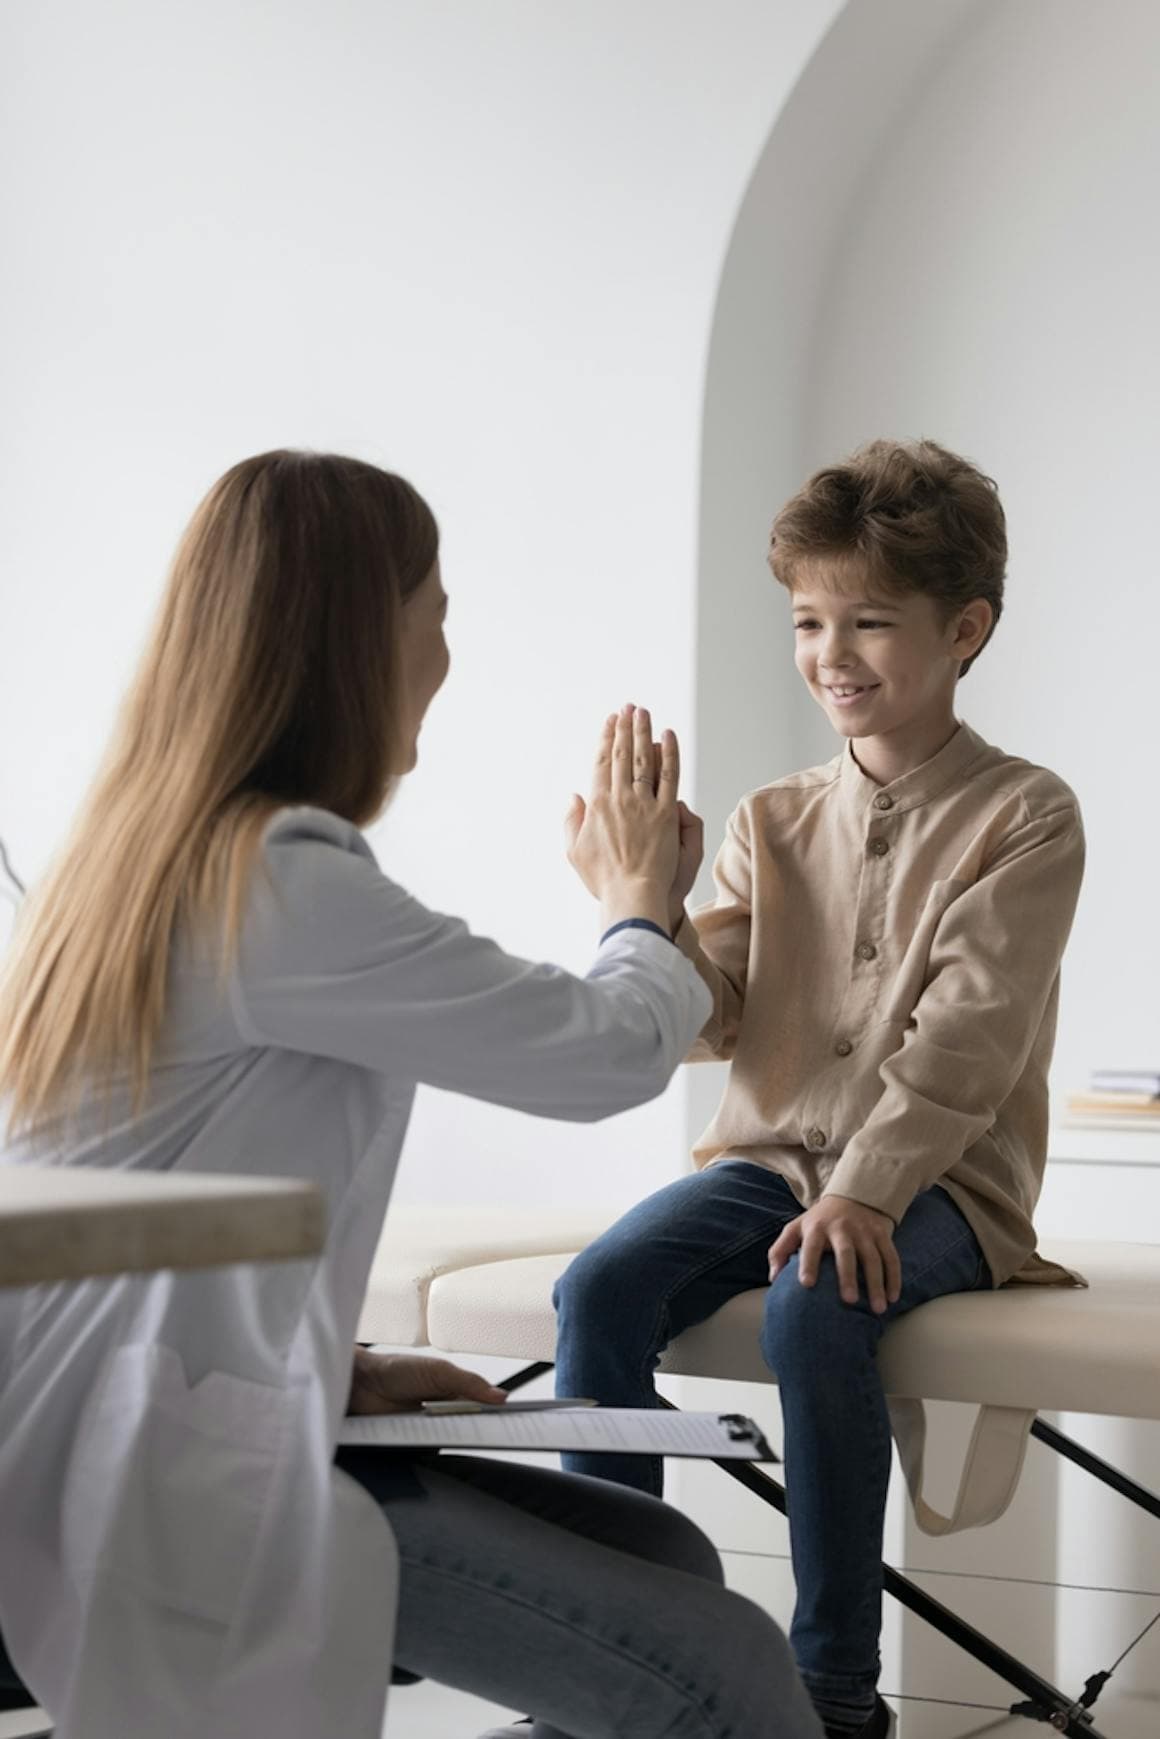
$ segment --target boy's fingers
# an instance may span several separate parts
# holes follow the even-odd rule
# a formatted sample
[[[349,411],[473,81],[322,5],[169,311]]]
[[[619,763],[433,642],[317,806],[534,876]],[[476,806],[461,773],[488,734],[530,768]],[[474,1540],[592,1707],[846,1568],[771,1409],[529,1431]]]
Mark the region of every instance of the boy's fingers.
[[[856,1248],[847,1238],[831,1238],[837,1271],[841,1298],[846,1303],[856,1303],[858,1299],[858,1261]]]
[[[683,843],[688,847],[699,851],[703,850],[703,819],[690,810],[681,799],[678,806],[680,822],[680,835]]]
[[[801,1284],[810,1288],[816,1283],[821,1257],[827,1246],[827,1240],[824,1232],[811,1228],[802,1236],[798,1278]]]
[[[875,1314],[881,1314],[885,1311],[887,1302],[885,1288],[883,1256],[877,1244],[868,1239],[860,1250],[859,1255],[866,1286],[867,1299]]]
[[[902,1279],[901,1264],[897,1249],[892,1239],[888,1237],[882,1247],[887,1297],[891,1304],[898,1302],[901,1292]]]
[[[786,1226],[767,1252],[771,1282],[785,1266],[791,1256],[801,1243],[801,1216],[797,1216]]]

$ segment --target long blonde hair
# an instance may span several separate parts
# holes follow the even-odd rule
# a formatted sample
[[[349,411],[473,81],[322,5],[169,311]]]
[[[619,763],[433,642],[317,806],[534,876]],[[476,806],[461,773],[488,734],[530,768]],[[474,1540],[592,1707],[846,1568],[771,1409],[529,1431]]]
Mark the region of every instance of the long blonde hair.
[[[160,611],[111,743],[66,848],[23,912],[0,985],[0,1087],[13,1129],[35,1125],[68,1105],[84,1083],[126,1071],[140,1110],[165,1013],[170,946],[179,920],[220,923],[226,956],[235,948],[245,895],[265,825],[276,808],[311,803],[362,826],[384,807],[400,754],[400,605],[433,568],[439,539],[431,511],[407,482],[361,461],[332,455],[275,450],[240,462],[215,483],[196,511],[177,550]]]

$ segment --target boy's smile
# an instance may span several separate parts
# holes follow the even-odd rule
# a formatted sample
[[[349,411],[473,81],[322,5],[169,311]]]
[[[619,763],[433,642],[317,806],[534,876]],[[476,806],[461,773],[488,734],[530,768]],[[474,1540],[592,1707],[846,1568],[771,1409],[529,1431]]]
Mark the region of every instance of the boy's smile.
[[[849,709],[879,688],[881,684],[875,683],[858,686],[830,684],[825,686],[831,704],[843,709]]]
[[[949,617],[933,598],[921,592],[887,588],[849,561],[817,559],[805,566],[791,595],[796,643],[795,662],[810,691],[841,735],[853,741],[858,761],[869,775],[884,784],[925,762],[955,731],[954,698],[960,668],[990,624],[990,607],[978,600]]]

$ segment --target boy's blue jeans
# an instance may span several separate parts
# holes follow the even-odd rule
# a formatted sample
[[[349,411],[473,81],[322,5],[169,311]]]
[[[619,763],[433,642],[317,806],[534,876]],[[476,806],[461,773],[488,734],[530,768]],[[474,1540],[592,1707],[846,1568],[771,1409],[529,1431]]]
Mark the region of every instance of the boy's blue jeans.
[[[762,1356],[777,1376],[783,1413],[787,1502],[797,1598],[790,1638],[797,1664],[823,1720],[850,1725],[872,1710],[879,1669],[883,1527],[891,1454],[890,1424],[875,1361],[878,1341],[891,1320],[940,1295],[991,1287],[990,1273],[972,1229],[948,1195],[937,1186],[916,1197],[893,1236],[902,1269],[902,1296],[877,1317],[862,1296],[856,1306],[841,1302],[833,1257],[827,1253],[813,1289],[800,1285],[796,1253],[767,1293],[762,1328]],[[783,1178],[749,1161],[725,1161],[674,1182],[639,1204],[576,1258],[557,1284],[557,1392],[630,1408],[655,1405],[654,1370],[664,1347],[686,1328],[711,1316],[730,1296],[768,1283],[767,1250],[786,1223],[803,1211]],[[637,1456],[571,1455],[564,1465],[660,1495],[661,1461]]]

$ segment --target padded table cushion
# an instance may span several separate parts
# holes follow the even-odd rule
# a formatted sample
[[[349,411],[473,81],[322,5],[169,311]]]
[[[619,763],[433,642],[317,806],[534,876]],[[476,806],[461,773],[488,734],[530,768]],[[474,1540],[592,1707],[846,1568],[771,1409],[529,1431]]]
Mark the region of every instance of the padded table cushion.
[[[357,1339],[401,1347],[428,1345],[428,1292],[435,1279],[455,1269],[470,1269],[477,1274],[484,1264],[560,1251],[562,1268],[571,1258],[571,1254],[602,1233],[617,1216],[615,1210],[580,1213],[573,1209],[491,1207],[474,1205],[468,1210],[420,1205],[391,1208],[371,1271]]]
[[[1160,1245],[1053,1241],[1050,1257],[1082,1272],[1090,1284],[1087,1290],[1024,1286],[939,1299],[901,1319],[883,1338],[879,1362],[889,1395],[1026,1409],[1071,1411],[1160,1419]],[[550,1290],[570,1259],[566,1252],[533,1254],[474,1267],[447,1264],[428,1285],[426,1330],[430,1344],[447,1353],[495,1354],[529,1361],[554,1358],[555,1326]],[[674,1341],[661,1365],[670,1373],[749,1381],[773,1381],[759,1353],[758,1334],[764,1288],[738,1295],[711,1318]],[[501,1247],[512,1248],[505,1229]]]

